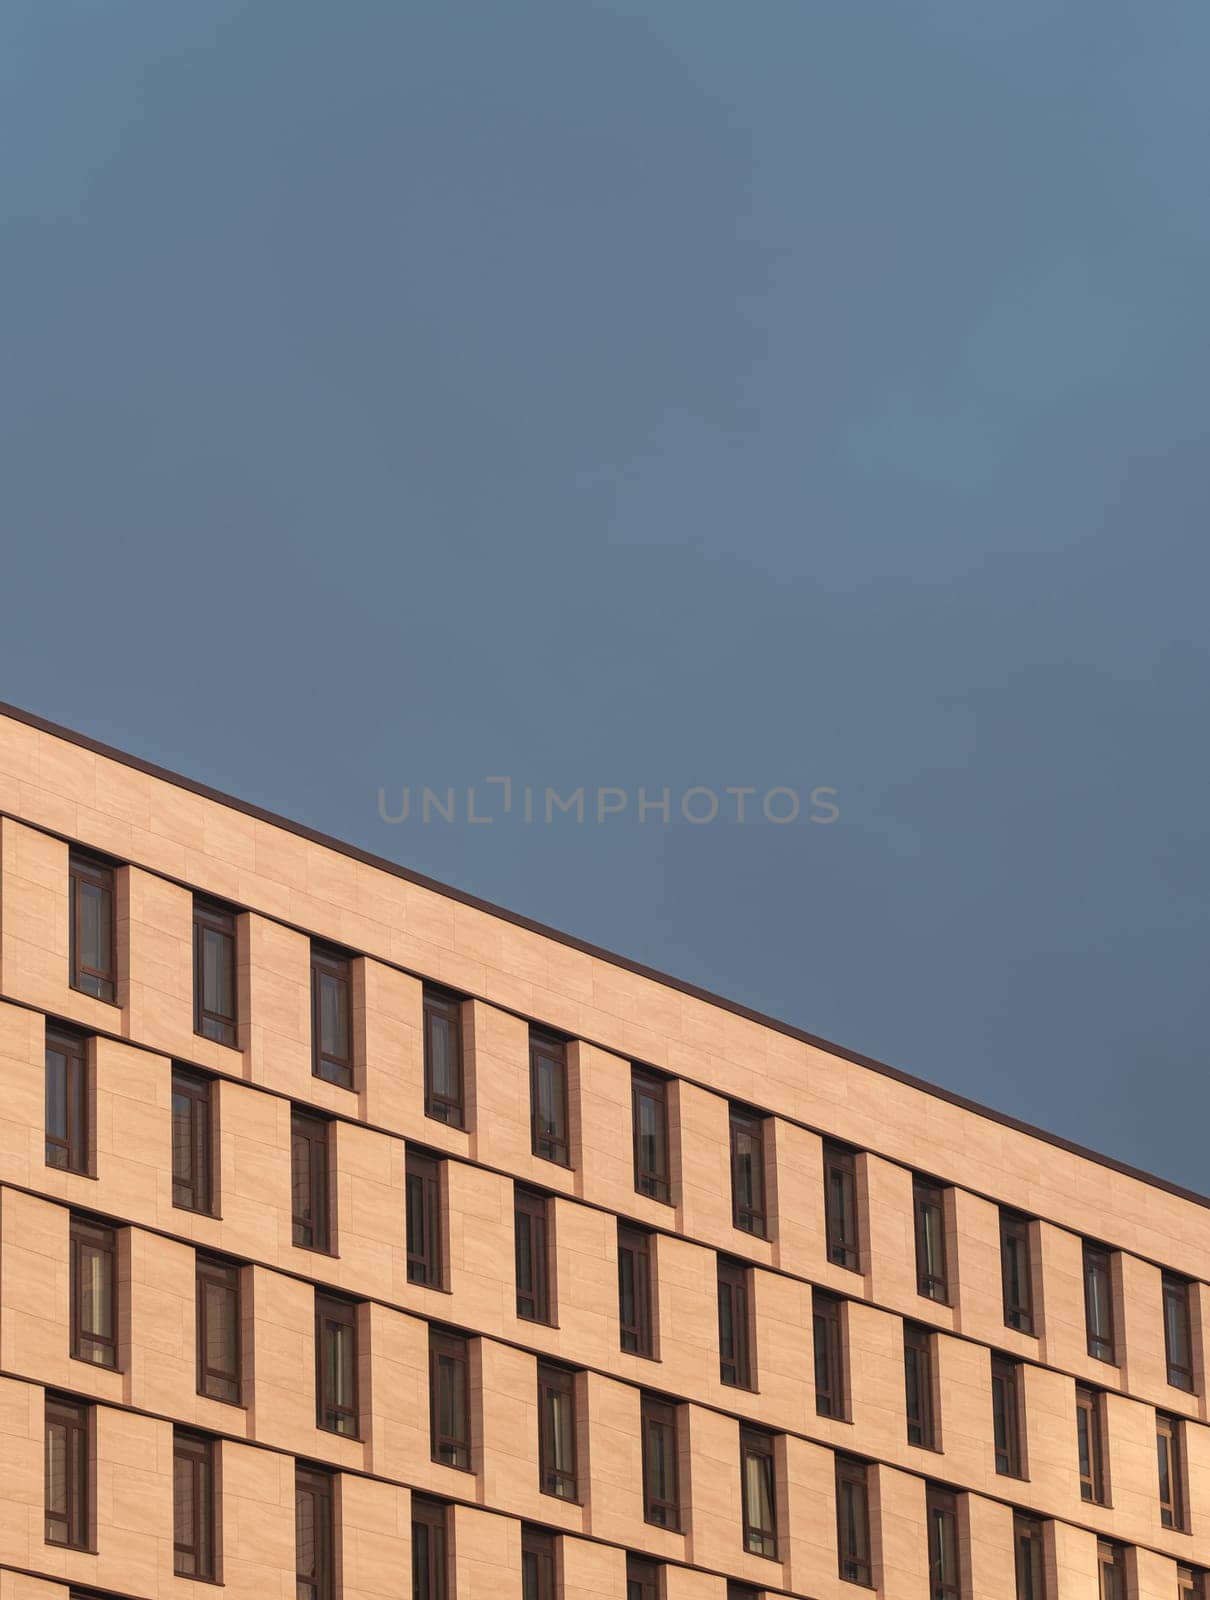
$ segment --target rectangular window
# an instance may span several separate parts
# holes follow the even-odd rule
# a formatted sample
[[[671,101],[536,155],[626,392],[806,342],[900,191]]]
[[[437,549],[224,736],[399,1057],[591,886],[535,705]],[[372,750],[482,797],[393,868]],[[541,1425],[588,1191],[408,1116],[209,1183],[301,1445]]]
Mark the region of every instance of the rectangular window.
[[[171,1083],[172,1178],[174,1207],[210,1215],[213,1210],[211,1088],[210,1080],[185,1068],[173,1067]]]
[[[430,1415],[432,1460],[469,1472],[471,1465],[468,1341],[465,1336],[430,1327],[429,1338],[430,1362]]]
[[[826,1238],[828,1260],[835,1265],[854,1271],[859,1270],[859,1243],[855,1159],[855,1151],[832,1141],[824,1141],[823,1151]]]
[[[70,987],[108,1002],[114,1002],[116,992],[114,890],[113,867],[73,850],[69,857],[69,890],[70,900],[69,935]]]
[[[194,981],[194,1031],[199,1035],[234,1048],[237,1041],[236,930],[234,913],[196,896],[193,903]]]
[[[637,1192],[666,1203],[670,1201],[670,1173],[668,1132],[667,1084],[663,1078],[637,1068],[632,1068],[632,1110],[634,1185]]]
[[[959,1550],[955,1496],[948,1491],[929,1485],[926,1490],[927,1539],[930,1581],[930,1600],[962,1600],[959,1564]]]
[[[748,1389],[753,1388],[750,1354],[750,1318],[749,1269],[739,1262],[720,1257],[717,1270],[720,1367],[720,1382],[730,1386]]]
[[[438,1289],[443,1286],[440,1169],[438,1161],[409,1147],[406,1152],[406,1223],[407,1279],[411,1283]]]
[[[992,1408],[995,1469],[998,1474],[1022,1477],[1022,1458],[1020,1442],[1020,1369],[1017,1363],[993,1355],[991,1363]]]
[[[764,1120],[759,1114],[733,1105],[730,1109],[730,1139],[733,1221],[736,1228],[758,1237],[765,1237],[767,1227],[764,1174]]]
[[[1127,1600],[1125,1554],[1123,1546],[1100,1539],[1098,1543],[1098,1554],[1099,1594],[1100,1600]]]
[[[1162,1292],[1167,1378],[1169,1384],[1191,1393],[1195,1390],[1191,1341],[1190,1286],[1188,1281],[1170,1273],[1164,1273],[1162,1279]]]
[[[620,1349],[650,1359],[653,1355],[653,1332],[651,1278],[651,1240],[646,1232],[623,1223],[618,1224],[618,1262]]]
[[[446,1600],[448,1585],[447,1506],[442,1502],[413,1492],[411,1499],[412,1555],[412,1578],[413,1600]]]
[[[174,1569],[176,1575],[212,1581],[216,1576],[215,1558],[216,1543],[215,1510],[214,1459],[212,1440],[179,1428],[173,1434]]]
[[[72,1214],[70,1222],[70,1292],[71,1356],[77,1359],[113,1369],[117,1367],[116,1266],[116,1234],[113,1228]]]
[[[514,1195],[516,1309],[519,1318],[540,1323],[549,1323],[551,1319],[549,1284],[548,1201],[541,1193],[516,1185]]]
[[[1182,1531],[1186,1529],[1182,1455],[1181,1423],[1176,1417],[1158,1412],[1156,1416],[1159,1502],[1162,1526]]]
[[[240,1325],[241,1317],[239,1268],[216,1258],[198,1254],[196,1262],[197,1390],[203,1396],[233,1404],[240,1404]]]
[[[570,1146],[567,1086],[566,1046],[562,1039],[530,1029],[531,1147],[535,1155],[564,1166],[570,1166]]]
[[[674,1406],[656,1397],[644,1395],[641,1400],[642,1462],[645,1521],[673,1531],[680,1529],[677,1413]]]
[[[86,1550],[90,1536],[90,1444],[91,1408],[70,1398],[47,1391],[45,1398],[45,1482],[44,1490],[45,1538],[46,1543]]]
[[[839,1576],[846,1581],[872,1586],[872,1573],[870,1548],[868,1479],[866,1462],[844,1455],[837,1455],[836,1460],[836,1502],[839,1561]]]
[[[843,1351],[840,1300],[814,1287],[812,1293],[815,1400],[817,1414],[843,1420],[847,1415],[843,1376]]]
[[[777,1560],[776,1488],[773,1439],[771,1435],[755,1428],[741,1427],[740,1434],[741,1456],[741,1478],[744,1548],[749,1553]]]
[[[914,1178],[913,1185],[917,1285],[919,1294],[938,1302],[948,1303],[949,1294],[945,1243],[944,1202],[942,1188],[930,1179]]]
[[[554,1538],[550,1531],[523,1523],[521,1533],[522,1575],[522,1600],[555,1600],[555,1559]]]
[[[461,1037],[461,1003],[457,997],[425,984],[423,992],[423,1031],[425,1112],[427,1116],[460,1129],[465,1126],[465,1115]]]
[[[327,1119],[294,1108],[291,1113],[292,1209],[293,1243],[298,1247],[326,1253],[330,1247],[330,1197],[329,1152],[330,1123]]]
[[[539,1454],[540,1487],[542,1492],[570,1501],[578,1500],[576,1453],[575,1378],[570,1370],[541,1361],[538,1366]]]
[[[295,1466],[296,1549],[296,1600],[333,1600],[335,1587],[334,1556],[335,1545],[333,1481],[330,1473],[319,1469]]]
[[[312,1075],[345,1088],[353,1088],[351,980],[351,960],[342,953],[313,944],[311,948],[312,1018]]]
[[[358,1437],[357,1354],[357,1307],[355,1303],[341,1298],[317,1293],[315,1318],[317,1427],[349,1437]]]
[[[1026,1217],[1003,1209],[1000,1213],[1000,1230],[1003,1314],[1005,1325],[1031,1335],[1034,1331],[1032,1281],[1030,1254],[1029,1221]]]
[[[1047,1600],[1042,1524],[1039,1520],[1016,1513],[1013,1520],[1014,1553],[1016,1588],[1016,1600]]]
[[[1083,1249],[1084,1295],[1088,1354],[1094,1358],[1112,1364],[1116,1361],[1115,1353],[1112,1298],[1112,1276],[1109,1252],[1102,1246],[1085,1243]]]
[[[655,1562],[647,1558],[628,1554],[626,1560],[627,1600],[659,1600],[659,1583],[658,1568]]]
[[[1105,1483],[1104,1479],[1101,1398],[1097,1392],[1081,1385],[1076,1387],[1076,1410],[1078,1461],[1081,1495],[1084,1501],[1097,1504],[1106,1504]]]
[[[1206,1600],[1207,1595],[1206,1578],[1204,1571],[1181,1563],[1177,1568],[1178,1586],[1177,1595],[1179,1600]]]
[[[930,1330],[915,1324],[904,1324],[904,1341],[905,1394],[908,1442],[929,1449],[937,1448],[933,1396],[933,1335]]]
[[[86,1045],[83,1037],[48,1027],[45,1045],[45,1162],[47,1166],[80,1174],[88,1172],[89,1105]]]

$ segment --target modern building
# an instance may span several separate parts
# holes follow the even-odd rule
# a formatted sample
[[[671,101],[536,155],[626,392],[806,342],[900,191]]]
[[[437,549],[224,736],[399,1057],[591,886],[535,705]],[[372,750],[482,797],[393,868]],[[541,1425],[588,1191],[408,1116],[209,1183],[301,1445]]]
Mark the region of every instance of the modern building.
[[[199,1600],[217,1583],[234,1599],[342,1600],[850,1600],[865,1588],[891,1600],[1166,1600],[1205,1595],[1210,1553],[1210,1201],[12,709],[2,709],[0,738],[0,1600],[66,1600],[80,1594]]]

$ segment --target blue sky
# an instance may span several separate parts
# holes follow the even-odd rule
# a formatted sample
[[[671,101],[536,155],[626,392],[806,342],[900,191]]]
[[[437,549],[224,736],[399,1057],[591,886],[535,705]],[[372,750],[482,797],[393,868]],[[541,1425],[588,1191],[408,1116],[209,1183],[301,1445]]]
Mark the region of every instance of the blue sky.
[[[1210,18],[1203,5],[717,0],[156,3],[13,0],[0,19],[0,302],[1,695],[11,701],[1204,1191],[1206,1077],[1208,573]],[[631,812],[607,823],[383,824],[377,790],[479,784],[492,774],[542,790],[625,788]],[[837,789],[834,826],[635,821],[638,787]]]

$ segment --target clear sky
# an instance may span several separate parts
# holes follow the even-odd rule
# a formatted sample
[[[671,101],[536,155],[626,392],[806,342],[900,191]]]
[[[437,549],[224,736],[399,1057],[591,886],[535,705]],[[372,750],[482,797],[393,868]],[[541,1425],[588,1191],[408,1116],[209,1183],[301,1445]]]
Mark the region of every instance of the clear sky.
[[[1210,453],[1210,12],[1200,0],[920,0],[204,0],[10,0],[0,10],[0,528],[0,697],[1207,1192],[1206,1020]],[[838,791],[837,823],[766,823],[758,798],[773,787]],[[682,791],[754,787],[757,817],[697,825],[674,819]],[[602,823],[541,815],[543,790],[623,789],[629,810]],[[491,775],[535,788],[539,821],[466,822],[464,786],[500,810]],[[459,785],[458,821],[380,821],[377,798]],[[635,818],[639,786],[671,792],[674,821]]]

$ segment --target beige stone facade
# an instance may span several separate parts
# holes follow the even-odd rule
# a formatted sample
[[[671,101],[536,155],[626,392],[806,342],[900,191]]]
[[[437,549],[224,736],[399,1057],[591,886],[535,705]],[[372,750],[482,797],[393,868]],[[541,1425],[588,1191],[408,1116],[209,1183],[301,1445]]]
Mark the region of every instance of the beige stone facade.
[[[553,1592],[567,1600],[623,1600],[637,1572],[663,1600],[727,1600],[727,1587],[836,1600],[870,1589],[890,1600],[1094,1600],[1100,1593],[1149,1600],[1196,1594],[1210,1560],[1210,1232],[1207,1202],[894,1073],[11,711],[0,728],[0,1600],[67,1600],[68,1588],[157,1600],[209,1586],[178,1571],[173,1431],[208,1442],[214,1473],[214,1577],[238,1600],[286,1600],[297,1580],[296,1464],[332,1473],[332,1600],[408,1600],[416,1496],[445,1503],[449,1600],[521,1600],[523,1531],[553,1534]],[[198,1252],[233,1266],[239,1279],[239,1404],[198,1392]],[[73,988],[71,850],[110,866],[114,891],[112,1000]],[[47,1539],[47,1392],[88,1412],[85,1527],[75,1545]],[[229,1045],[196,1032],[195,895],[233,910],[236,1034]],[[213,1162],[210,1211],[174,1204],[173,1065],[201,1074],[209,1095]],[[72,1355],[80,1282],[72,1216],[113,1230],[113,1363]],[[82,1172],[47,1163],[47,1028],[82,1041],[87,1133]],[[316,1287],[353,1308],[356,1411],[346,1434],[318,1426]],[[351,1088],[314,1075],[312,941],[348,953]],[[468,1359],[467,1466],[434,1459],[429,1363],[432,1326],[462,1335]],[[465,1127],[426,1116],[424,986],[457,998]],[[296,1111],[328,1119],[330,1249],[297,1244]],[[538,1362],[569,1372],[574,1405],[575,1497],[542,1491]],[[534,1029],[562,1040],[566,1069],[566,1165],[534,1154],[530,1046]],[[636,1067],[664,1077],[669,1201],[636,1192],[631,1075]],[[517,1315],[516,1184],[547,1196],[549,1321]],[[405,1177],[409,1152],[435,1159],[440,1289],[409,1277]],[[650,1254],[650,1357],[620,1347],[619,1221],[645,1231]],[[673,1408],[677,1486],[672,1528],[650,1521],[641,1414],[644,1395]],[[769,1444],[774,1502],[771,1554],[753,1550],[740,1480],[743,1428]],[[722,1381],[719,1258],[739,1272],[747,1294],[749,1386]],[[758,1122],[763,1221],[754,1233],[737,1226],[731,1107]],[[851,1150],[855,1261],[830,1260],[824,1142]],[[843,1576],[837,1456],[863,1475],[869,1573]],[[1003,1222],[1010,1213],[1026,1244],[1030,1331],[1007,1325]],[[923,1339],[933,1438],[911,1442],[904,1325]],[[937,1198],[944,1282],[939,1298],[921,1294],[921,1213],[920,1174]],[[833,1295],[836,1401],[822,1415],[813,1319]],[[1078,1390],[1091,1390],[1101,1448],[1097,1483],[1081,1485]],[[938,1571],[926,1507],[952,1514],[956,1569]],[[1010,1370],[1011,1445],[993,1429],[993,1375]],[[1162,1510],[1156,1418],[1170,1430],[1175,1483]],[[1091,1354],[1098,1315],[1113,1348]]]

